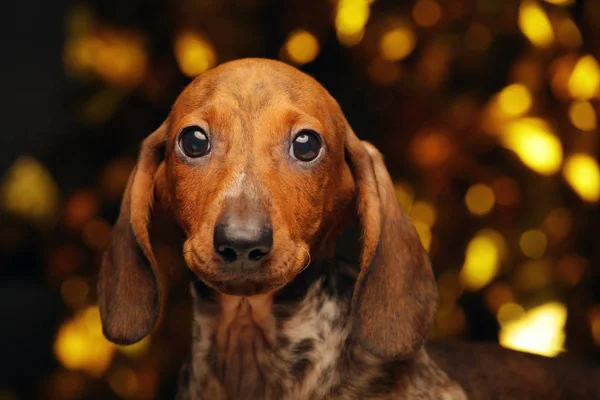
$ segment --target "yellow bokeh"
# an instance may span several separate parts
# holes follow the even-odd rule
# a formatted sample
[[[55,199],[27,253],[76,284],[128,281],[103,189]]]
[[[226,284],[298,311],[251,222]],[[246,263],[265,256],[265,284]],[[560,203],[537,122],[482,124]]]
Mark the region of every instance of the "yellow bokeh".
[[[522,33],[537,47],[546,48],[553,44],[554,40],[554,35],[550,21],[546,13],[536,0],[523,0],[519,8],[518,25]]]
[[[217,61],[217,57],[215,51],[210,42],[201,36],[191,31],[186,31],[178,35],[175,39],[174,48],[176,59],[182,72],[189,77],[194,77],[206,71],[214,66]]]
[[[594,108],[590,102],[586,101],[574,101],[569,108],[569,118],[572,124],[577,128],[583,131],[591,131],[596,129],[597,125],[597,117]]]
[[[102,45],[97,55],[96,64],[96,69],[100,76],[109,82],[117,86],[128,87],[135,87],[143,80],[147,67],[147,55],[142,40],[135,35],[127,35],[116,31],[105,35],[101,39]]]
[[[358,45],[362,40],[364,36],[365,32],[364,28],[363,30],[360,31],[352,34],[347,34],[339,33],[338,31],[337,37],[341,44],[347,47],[352,47]]]
[[[498,100],[502,112],[510,116],[520,116],[527,112],[531,108],[532,98],[528,88],[521,84],[511,84],[505,88],[499,93]]]
[[[519,241],[519,245],[523,253],[527,256],[531,258],[537,258],[541,257],[544,253],[546,249],[547,243],[547,239],[546,234],[539,230],[528,230],[522,234]]]
[[[335,25],[337,36],[341,43],[349,47],[356,45],[361,41],[364,34],[364,28],[369,18],[370,12],[370,2],[367,0],[339,0],[337,6],[335,21]]]
[[[430,27],[436,24],[440,19],[442,14],[442,10],[440,6],[436,1],[432,0],[419,0],[414,6],[412,10],[412,15],[414,20],[419,26],[426,27]]]
[[[511,322],[525,315],[525,311],[522,306],[518,304],[511,301],[512,302],[507,302],[499,307],[496,315],[498,321],[501,326]]]
[[[432,204],[422,201],[415,202],[410,210],[410,217],[415,221],[420,221],[430,227],[435,223],[436,217],[436,213],[435,209]]]
[[[54,345],[54,353],[61,364],[66,368],[72,370],[82,370],[92,376],[97,377],[101,376],[109,367],[114,355],[115,346],[111,343],[103,336],[102,331],[99,310],[97,306],[92,306],[79,313],[71,320],[66,321],[59,329]]]
[[[469,188],[465,196],[465,202],[468,209],[472,214],[479,215],[484,215],[489,213],[495,205],[495,196],[493,190],[489,186],[482,184],[475,184]]]
[[[600,196],[600,172],[598,164],[596,160],[588,155],[584,154],[572,154],[565,162],[563,169],[563,173],[568,183],[579,196],[584,200],[588,202],[597,202]]]
[[[565,338],[564,328],[567,316],[567,310],[564,304],[557,302],[550,302],[527,311],[521,316],[515,319],[504,322],[499,333],[499,341],[501,345],[507,348],[552,357],[558,355],[563,349]]]
[[[67,72],[73,75],[84,75],[89,72],[93,72],[112,85],[125,88],[132,88],[137,86],[142,82],[147,70],[147,54],[144,37],[138,32],[128,31],[108,27],[83,34],[78,34],[66,41],[63,54],[63,58]]]
[[[568,80],[568,91],[573,98],[583,100],[588,100],[597,95],[600,89],[600,66],[595,58],[591,55],[582,56],[577,62]]]
[[[44,224],[48,223],[54,216],[58,207],[59,195],[58,187],[50,173],[42,164],[32,157],[28,156],[20,156],[9,169],[5,175],[0,190],[0,197],[2,208],[7,212],[29,220],[35,223]]]
[[[147,352],[150,346],[150,336],[147,336],[140,341],[130,345],[120,345],[116,346],[118,351],[128,356],[128,357],[135,358],[141,356]]]
[[[382,58],[391,61],[398,61],[408,56],[414,49],[416,41],[415,35],[412,29],[408,26],[400,26],[385,33],[381,38],[379,47]]]
[[[285,49],[291,61],[297,65],[302,65],[313,61],[319,53],[319,43],[315,36],[309,32],[304,30],[298,30],[291,33],[290,34],[285,44]]]
[[[470,241],[467,247],[464,263],[460,273],[460,279],[466,289],[473,291],[479,290],[489,283],[496,275],[499,269],[500,261],[503,251],[503,244],[498,242],[503,241],[502,237],[494,231],[481,231]]]
[[[563,156],[562,146],[559,140],[553,133],[550,128],[543,120],[534,118],[523,118],[511,122],[506,126],[502,137],[502,141],[505,147],[515,152],[524,164],[536,172],[545,175],[550,175],[558,171],[561,165]]]
[[[544,0],[547,2],[556,5],[562,5],[560,6],[568,5],[572,4],[575,0]]]
[[[432,237],[430,226],[428,226],[425,222],[416,220],[413,224],[423,246],[425,250],[429,251],[431,243]]]
[[[397,198],[403,210],[408,213],[412,207],[413,202],[415,197],[414,191],[411,186],[407,183],[403,182],[394,182],[394,187]]]

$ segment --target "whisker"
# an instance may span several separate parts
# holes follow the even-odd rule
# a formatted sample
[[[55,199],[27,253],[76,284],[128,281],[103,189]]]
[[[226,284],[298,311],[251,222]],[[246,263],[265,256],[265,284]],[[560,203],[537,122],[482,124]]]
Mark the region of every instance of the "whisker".
[[[297,246],[299,247],[307,253],[308,257],[308,261],[307,263],[300,272],[304,271],[311,263],[312,261],[310,253],[308,249],[301,245]]]

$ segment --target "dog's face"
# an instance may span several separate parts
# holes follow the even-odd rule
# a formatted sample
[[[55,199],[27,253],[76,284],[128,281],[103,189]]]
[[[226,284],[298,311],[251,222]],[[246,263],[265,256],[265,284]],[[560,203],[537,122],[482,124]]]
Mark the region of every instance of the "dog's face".
[[[164,180],[168,206],[187,236],[184,248],[185,261],[191,270],[209,286],[227,294],[252,295],[271,291],[284,285],[296,276],[322,250],[317,242],[326,238],[332,228],[333,214],[346,208],[353,195],[352,177],[343,159],[345,130],[337,105],[323,89],[311,78],[279,63],[267,64],[257,69],[253,62],[239,62],[218,67],[193,83],[177,100],[169,117],[165,156]]]
[[[350,215],[358,218],[362,228],[362,259],[352,301],[354,333],[360,343],[373,353],[391,358],[406,357],[419,348],[431,324],[436,302],[435,281],[425,253],[414,228],[398,204],[392,182],[378,150],[356,137],[334,99],[313,79],[288,65],[270,60],[248,59],[224,64],[202,75],[189,85],[177,100],[167,120],[142,143],[136,167],[129,179],[111,241],[103,260],[98,283],[99,303],[105,336],[116,343],[133,343],[148,334],[155,324],[164,298],[160,269],[153,254],[148,229],[155,200],[173,217],[185,233],[184,257],[190,269],[207,284],[223,294],[239,296],[269,295],[290,281],[313,260],[330,258],[337,233]]]

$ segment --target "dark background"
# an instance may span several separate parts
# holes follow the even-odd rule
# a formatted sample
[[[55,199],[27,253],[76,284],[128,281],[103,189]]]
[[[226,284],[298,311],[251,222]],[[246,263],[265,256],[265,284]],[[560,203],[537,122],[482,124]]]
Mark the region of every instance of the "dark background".
[[[499,341],[504,345],[553,356],[561,349],[583,358],[600,360],[600,252],[598,242],[598,145],[596,119],[598,108],[598,74],[600,1],[435,0],[405,1],[207,0],[9,1],[2,2],[0,79],[2,114],[0,140],[0,399],[172,398],[177,372],[189,345],[189,315],[188,276],[182,265],[174,233],[166,232],[155,238],[158,263],[169,268],[172,282],[167,312],[158,329],[139,346],[123,349],[108,344],[100,335],[95,289],[98,266],[141,140],[162,122],[175,98],[195,74],[218,63],[249,56],[281,59],[296,65],[319,80],[339,102],[358,135],[378,145],[397,184],[399,200],[413,219],[431,256],[440,289],[440,309],[432,337]],[[359,34],[345,34],[343,22],[358,20]]]

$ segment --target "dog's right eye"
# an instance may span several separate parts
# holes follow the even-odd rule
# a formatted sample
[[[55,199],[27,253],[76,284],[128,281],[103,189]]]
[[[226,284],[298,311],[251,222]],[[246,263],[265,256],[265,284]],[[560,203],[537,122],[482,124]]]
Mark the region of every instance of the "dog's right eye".
[[[197,126],[191,126],[183,129],[180,134],[179,139],[180,147],[185,155],[192,158],[197,158],[206,155],[210,150],[210,142],[208,136],[204,130]]]

